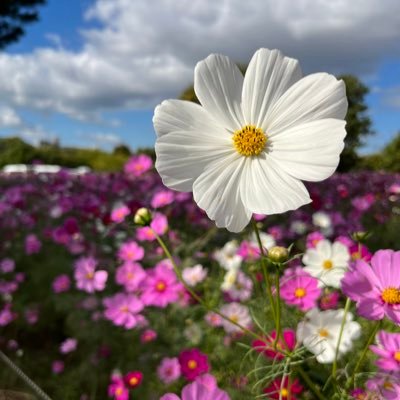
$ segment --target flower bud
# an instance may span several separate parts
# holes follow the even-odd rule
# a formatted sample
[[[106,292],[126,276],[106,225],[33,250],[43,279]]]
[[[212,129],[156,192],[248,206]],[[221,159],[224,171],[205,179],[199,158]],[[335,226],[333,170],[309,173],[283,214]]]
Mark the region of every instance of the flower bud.
[[[152,219],[152,216],[150,211],[146,208],[139,208],[135,214],[134,219],[134,223],[141,226],[147,226],[151,223]]]
[[[354,232],[352,235],[353,240],[355,240],[357,242],[361,243],[365,242],[365,241],[370,235],[370,233],[368,232],[358,231],[360,232]]]
[[[272,262],[277,263],[282,263],[286,261],[287,261],[289,255],[288,250],[284,247],[279,246],[275,246],[271,248],[270,248],[268,252],[268,257]]]

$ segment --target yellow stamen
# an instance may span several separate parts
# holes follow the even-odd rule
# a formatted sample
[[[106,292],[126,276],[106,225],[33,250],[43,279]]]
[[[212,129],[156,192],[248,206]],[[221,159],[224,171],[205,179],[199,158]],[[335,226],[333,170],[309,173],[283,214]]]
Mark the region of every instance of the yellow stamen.
[[[288,397],[289,392],[286,388],[282,388],[280,392],[282,398],[283,397]]]
[[[381,297],[384,302],[388,304],[400,304],[400,290],[396,288],[392,287],[388,287],[382,291]]]
[[[303,298],[306,294],[306,290],[304,288],[298,287],[300,288],[296,288],[295,293],[294,292],[295,296],[295,297],[299,298]]]
[[[161,281],[157,283],[156,286],[156,290],[160,292],[163,292],[166,288],[166,284],[163,282]]]
[[[232,322],[237,323],[239,319],[237,315],[233,315],[229,317],[229,318]]]
[[[327,338],[329,336],[329,332],[325,329],[323,328],[318,331],[319,336],[323,338]]]
[[[398,352],[397,350],[394,354],[394,359],[399,362],[400,362],[400,349]]]
[[[234,146],[238,153],[244,156],[257,156],[262,152],[265,147],[267,141],[267,137],[261,128],[257,128],[256,126],[252,125],[246,125],[241,129],[234,132],[233,136],[233,140]]]
[[[188,368],[192,370],[195,370],[193,369],[197,368],[197,362],[194,360],[189,360],[187,364]]]
[[[123,391],[124,390],[120,387],[119,387],[115,390],[115,394],[118,396],[122,395]]]
[[[137,377],[133,377],[129,379],[129,382],[130,386],[135,386],[137,385],[139,381]]]
[[[89,272],[86,274],[86,278],[89,279],[93,279],[94,277],[94,273],[93,272]]]
[[[323,268],[327,270],[330,270],[333,266],[333,265],[332,261],[328,259],[327,261],[326,259],[323,263]]]

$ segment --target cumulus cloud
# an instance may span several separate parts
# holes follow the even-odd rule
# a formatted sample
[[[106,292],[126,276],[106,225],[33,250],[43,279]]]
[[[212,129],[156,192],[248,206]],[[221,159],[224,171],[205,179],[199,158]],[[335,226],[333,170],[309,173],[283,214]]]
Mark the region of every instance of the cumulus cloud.
[[[156,0],[147,2],[140,0],[96,0],[84,15],[88,23],[95,22],[97,28],[82,27],[82,48],[76,51],[64,49],[58,41],[56,47],[40,48],[28,54],[0,54],[0,92],[3,100],[16,107],[21,106],[39,110],[62,113],[78,120],[102,120],[101,113],[107,110],[152,107],[163,98],[177,95],[192,80],[194,64],[212,52],[221,52],[240,62],[247,62],[254,51],[260,47],[279,48],[289,55],[300,59],[304,70],[308,72],[326,70],[335,73],[371,74],[382,60],[400,49],[400,2],[396,0],[337,0],[333,1],[323,0],[246,0]],[[47,36],[55,42],[57,36]]]
[[[21,119],[14,109],[11,108],[6,106],[0,106],[0,128],[6,128],[19,126],[22,123]]]

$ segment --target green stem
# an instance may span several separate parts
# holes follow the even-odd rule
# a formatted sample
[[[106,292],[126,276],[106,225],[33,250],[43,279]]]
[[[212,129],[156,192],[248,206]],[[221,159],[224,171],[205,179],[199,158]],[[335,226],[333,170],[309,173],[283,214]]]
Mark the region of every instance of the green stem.
[[[302,378],[310,389],[315,395],[319,400],[326,400],[324,396],[323,396],[318,388],[319,387],[316,387],[309,377],[301,367],[297,367],[296,370],[301,376]]]
[[[275,323],[275,326],[277,326],[277,320],[276,316],[275,303],[272,292],[272,285],[270,277],[268,273],[264,258],[265,256],[264,248],[263,248],[259,232],[256,221],[252,219],[253,228],[256,236],[260,251],[260,260],[264,277],[264,278],[266,285],[266,290],[269,301],[270,302],[273,319]]]
[[[336,378],[337,366],[337,361],[339,353],[340,344],[342,339],[344,328],[346,322],[347,316],[351,303],[351,302],[350,298],[347,298],[345,305],[343,318],[342,319],[339,335],[338,341],[336,347],[335,356],[332,368],[332,377],[335,381]]]
[[[258,335],[254,332],[240,324],[232,320],[218,310],[211,306],[207,303],[195,292],[190,288],[184,280],[181,272],[175,262],[168,248],[164,242],[158,234],[152,229],[153,234],[155,235],[156,239],[167,257],[171,262],[176,275],[179,280],[192,297],[199,303],[204,306],[207,310],[211,311],[220,316],[220,317],[236,326],[245,333],[257,339],[263,340],[265,339]]]
[[[0,359],[12,370],[35,392],[37,396],[43,400],[51,400],[51,398],[35,383],[14,363],[0,350]]]
[[[378,330],[381,326],[382,322],[382,320],[381,320],[373,327],[367,341],[363,351],[355,367],[352,375],[349,382],[351,386],[353,386],[355,381],[355,377],[357,373],[360,368],[363,361],[371,344],[375,337]]]
[[[280,288],[280,284],[279,269],[275,276],[276,296],[276,302],[277,300],[276,309],[276,335],[274,343],[274,347],[276,351],[276,349],[278,342],[281,336],[281,309]]]

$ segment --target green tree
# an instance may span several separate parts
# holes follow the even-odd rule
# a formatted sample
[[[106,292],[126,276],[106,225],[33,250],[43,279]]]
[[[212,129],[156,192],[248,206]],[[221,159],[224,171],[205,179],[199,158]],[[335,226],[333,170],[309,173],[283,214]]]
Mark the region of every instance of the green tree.
[[[45,0],[0,0],[0,49],[4,49],[8,45],[19,40],[25,32],[24,27],[26,24],[34,22],[38,20],[37,6],[45,4]]]
[[[371,125],[371,121],[367,114],[368,108],[365,102],[365,97],[369,91],[368,87],[361,82],[358,78],[352,75],[343,75],[338,78],[344,80],[346,87],[347,96],[349,105],[348,112],[346,116],[347,126],[346,124],[347,135],[345,141],[345,147],[341,155],[340,163],[338,167],[338,172],[344,172],[356,167],[359,161],[359,157],[357,154],[357,150],[363,143],[365,136],[372,134]],[[180,94],[180,99],[199,103],[194,91],[193,86],[189,86]],[[238,66],[243,72],[246,68],[242,66]]]

